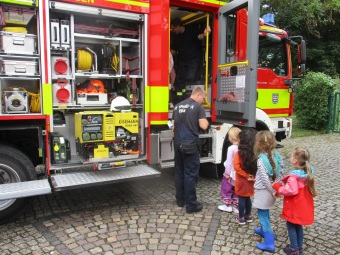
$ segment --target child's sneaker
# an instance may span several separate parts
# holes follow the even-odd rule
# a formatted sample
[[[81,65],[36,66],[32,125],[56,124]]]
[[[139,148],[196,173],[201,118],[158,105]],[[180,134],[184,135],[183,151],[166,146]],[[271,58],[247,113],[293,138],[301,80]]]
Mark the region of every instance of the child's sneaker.
[[[249,223],[253,222],[253,219],[251,215],[249,216],[245,216],[245,219],[247,223]]]
[[[232,206],[226,206],[224,203],[223,205],[219,205],[218,208],[219,210],[227,212],[232,212],[233,208],[232,210]]]
[[[282,250],[288,255],[298,255],[302,254],[300,253],[298,248],[295,249],[293,248],[289,245],[288,245]]]
[[[245,225],[246,223],[245,218],[244,217],[240,218],[239,217],[238,215],[236,218],[237,223],[240,225]]]
[[[232,206],[232,211],[237,214],[239,213],[238,207],[236,206]]]

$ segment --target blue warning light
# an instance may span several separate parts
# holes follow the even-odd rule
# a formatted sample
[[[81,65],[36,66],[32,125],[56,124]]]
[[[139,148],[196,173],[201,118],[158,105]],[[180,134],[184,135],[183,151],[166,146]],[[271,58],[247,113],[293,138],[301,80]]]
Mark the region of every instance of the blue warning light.
[[[274,25],[274,19],[275,15],[271,13],[267,13],[269,14],[262,15],[264,16],[262,17],[264,21],[264,23],[265,23],[269,24]]]

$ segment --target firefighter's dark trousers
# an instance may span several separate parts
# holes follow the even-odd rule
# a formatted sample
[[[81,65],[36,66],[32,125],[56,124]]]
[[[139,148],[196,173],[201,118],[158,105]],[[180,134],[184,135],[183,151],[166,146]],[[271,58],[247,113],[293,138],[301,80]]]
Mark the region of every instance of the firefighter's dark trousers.
[[[200,162],[199,155],[199,151],[193,154],[183,154],[179,149],[178,145],[174,144],[175,160],[175,177],[176,197],[176,201],[178,205],[186,205],[186,210],[191,210],[196,208],[197,206],[196,188],[198,180],[199,174]]]

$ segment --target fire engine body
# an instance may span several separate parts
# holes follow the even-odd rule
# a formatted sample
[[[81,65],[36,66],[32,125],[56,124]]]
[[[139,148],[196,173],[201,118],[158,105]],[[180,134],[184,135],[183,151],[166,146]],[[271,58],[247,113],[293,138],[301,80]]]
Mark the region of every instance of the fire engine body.
[[[159,0],[113,1],[95,0],[86,1],[66,0],[60,1],[42,0],[38,2],[9,0],[0,2],[2,11],[0,55],[1,63],[0,89],[1,95],[0,132],[0,222],[6,222],[21,213],[30,197],[68,189],[125,181],[140,178],[160,176],[159,168],[174,167],[171,133],[168,124],[172,114],[169,98],[169,52],[170,20],[177,16],[188,22],[200,22],[211,26],[212,31],[206,43],[205,69],[201,82],[187,87],[189,92],[196,86],[202,86],[208,93],[209,97],[204,105],[211,124],[209,132],[200,134],[202,170],[207,169],[213,175],[218,175],[218,168],[225,159],[228,145],[227,132],[234,125],[246,128],[266,129],[275,132],[278,140],[291,135],[291,116],[293,107],[292,78],[292,66],[290,58],[290,41],[286,32],[271,25],[249,21],[259,20],[259,1],[236,0],[229,3],[212,0]],[[220,100],[225,93],[232,93],[236,101]],[[267,40],[267,34],[274,35],[277,40]],[[227,38],[234,38],[227,43],[222,43]],[[259,65],[257,61],[257,51],[259,47]],[[248,11],[241,10],[248,5]]]

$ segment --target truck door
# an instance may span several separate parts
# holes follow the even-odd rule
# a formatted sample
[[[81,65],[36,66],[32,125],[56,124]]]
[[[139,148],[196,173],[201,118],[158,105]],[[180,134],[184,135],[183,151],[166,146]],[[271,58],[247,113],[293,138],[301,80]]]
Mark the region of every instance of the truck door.
[[[250,1],[242,0],[235,0],[220,8],[218,20],[219,25],[218,54],[217,88],[216,93],[215,108],[213,112],[217,121],[230,123],[236,125],[240,125],[248,127],[255,127],[256,97],[257,75],[258,45],[260,0],[254,0]],[[239,51],[238,45],[246,38],[240,32],[247,30],[247,43],[246,60],[240,60],[239,56],[245,53]],[[237,16],[239,11],[247,7],[248,15],[248,20],[247,24],[241,23]]]

